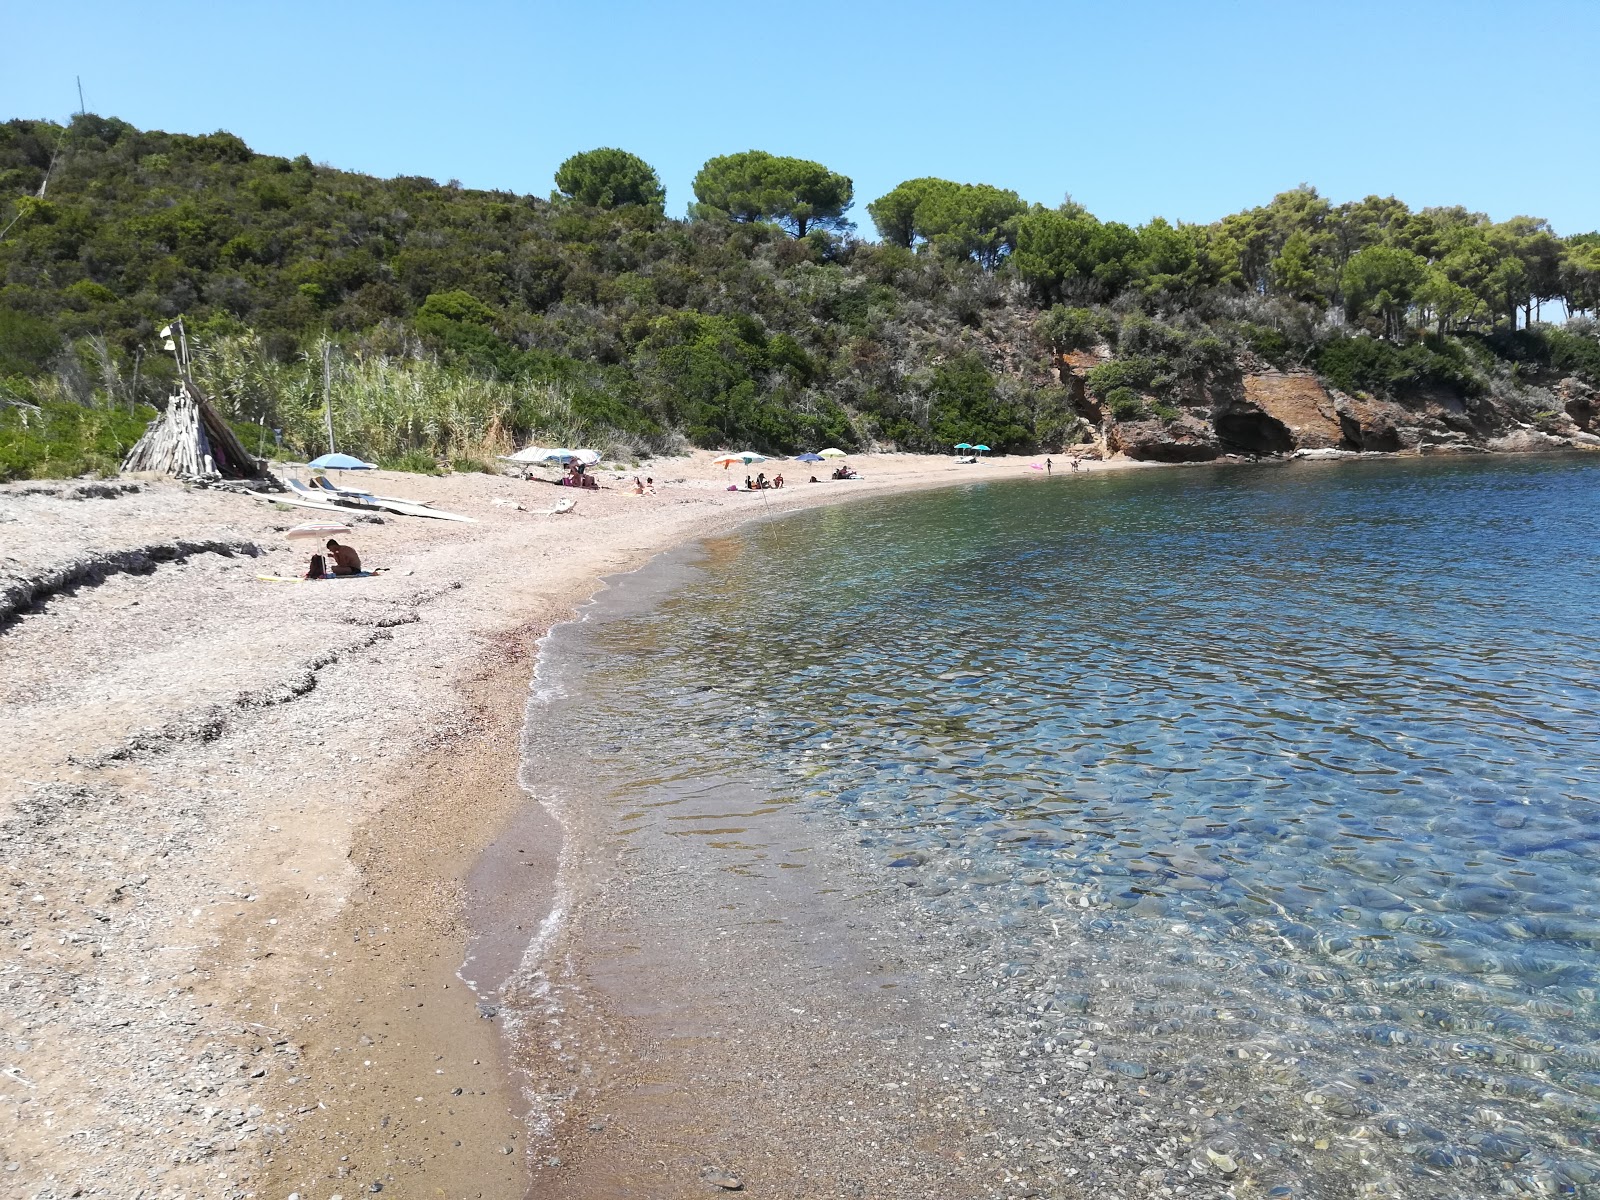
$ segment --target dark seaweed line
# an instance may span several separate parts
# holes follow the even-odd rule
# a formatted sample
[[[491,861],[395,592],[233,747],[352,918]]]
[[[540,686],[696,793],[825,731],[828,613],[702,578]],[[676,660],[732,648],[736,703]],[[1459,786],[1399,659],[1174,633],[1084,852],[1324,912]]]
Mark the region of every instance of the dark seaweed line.
[[[230,557],[237,553],[254,557],[261,553],[260,547],[247,539],[196,541],[178,540],[86,555],[54,567],[38,575],[0,582],[0,634],[4,633],[26,612],[36,609],[54,597],[88,586],[97,586],[111,576],[124,573],[146,574],[162,563],[180,562],[196,554],[215,553]]]

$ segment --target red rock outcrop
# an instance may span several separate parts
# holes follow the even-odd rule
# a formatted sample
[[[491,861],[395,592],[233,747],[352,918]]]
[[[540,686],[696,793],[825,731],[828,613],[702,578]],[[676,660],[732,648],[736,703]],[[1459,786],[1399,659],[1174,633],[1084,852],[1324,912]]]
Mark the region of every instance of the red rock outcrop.
[[[1347,442],[1334,399],[1311,373],[1285,373],[1273,371],[1259,374],[1246,375],[1243,380],[1243,394],[1245,402],[1282,426],[1294,441],[1291,448],[1312,449],[1341,448]]]

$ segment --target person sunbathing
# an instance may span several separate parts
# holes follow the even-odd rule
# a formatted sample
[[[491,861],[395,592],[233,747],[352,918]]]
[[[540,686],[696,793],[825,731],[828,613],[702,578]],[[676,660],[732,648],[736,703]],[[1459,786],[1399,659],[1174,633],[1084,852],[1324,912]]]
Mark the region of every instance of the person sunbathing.
[[[757,490],[751,476],[747,474],[744,485],[746,491],[752,491]]]
[[[771,487],[774,489],[782,489],[784,481],[781,473],[780,473],[775,475],[775,476],[771,483]]]
[[[757,490],[766,490],[770,486],[763,471],[757,474],[755,486]]]
[[[326,542],[327,560],[320,554],[313,555],[305,578],[320,579],[329,575],[340,576],[348,576],[360,574],[362,570],[360,557],[355,549],[331,538]]]

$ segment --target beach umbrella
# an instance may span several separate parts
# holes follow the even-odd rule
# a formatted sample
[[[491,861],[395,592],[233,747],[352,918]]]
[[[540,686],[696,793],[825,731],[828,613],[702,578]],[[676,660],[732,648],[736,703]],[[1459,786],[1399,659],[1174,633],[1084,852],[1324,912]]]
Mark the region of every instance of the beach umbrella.
[[[287,531],[286,535],[289,540],[324,540],[341,535],[348,535],[354,531],[348,525],[332,522],[312,522],[293,527]]]
[[[841,458],[846,456],[845,452],[836,448],[826,448],[817,452],[820,457],[826,459],[837,458]]]
[[[550,462],[570,462],[575,461],[588,465],[594,465],[600,461],[600,453],[589,449],[545,448],[530,446],[510,456],[505,456],[505,461],[523,464],[532,464]]]
[[[739,454],[725,454],[712,459],[713,465],[722,465],[726,471],[731,465],[737,463],[743,465],[744,459]]]
[[[737,457],[746,465],[767,461],[767,456],[761,454],[753,451],[738,452]]]
[[[959,450],[969,450],[973,448],[969,443],[964,442],[955,444],[954,449]]]
[[[349,470],[377,469],[375,464],[365,462],[348,454],[340,453],[331,453],[323,455],[307,464],[310,468]]]
[[[811,463],[816,463],[824,461],[820,455],[811,452],[807,452],[796,456],[796,461]]]
[[[991,449],[986,445],[979,444],[969,447],[976,452],[987,452]]]

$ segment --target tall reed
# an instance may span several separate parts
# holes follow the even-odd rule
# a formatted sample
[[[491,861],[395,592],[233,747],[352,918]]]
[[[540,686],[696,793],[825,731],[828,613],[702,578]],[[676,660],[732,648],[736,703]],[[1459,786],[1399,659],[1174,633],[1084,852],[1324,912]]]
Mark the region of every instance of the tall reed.
[[[528,442],[591,445],[612,457],[630,457],[647,448],[623,431],[577,418],[561,382],[535,379],[501,380],[471,373],[426,354],[354,358],[334,348],[331,354],[330,393],[334,441],[339,450],[376,460],[394,460],[417,451],[436,458],[486,457],[509,452]],[[246,334],[214,338],[195,350],[195,379],[230,419],[259,424],[280,434],[284,452],[309,457],[328,450],[323,396],[321,343],[317,343],[299,360],[286,364],[267,357],[257,336]]]

